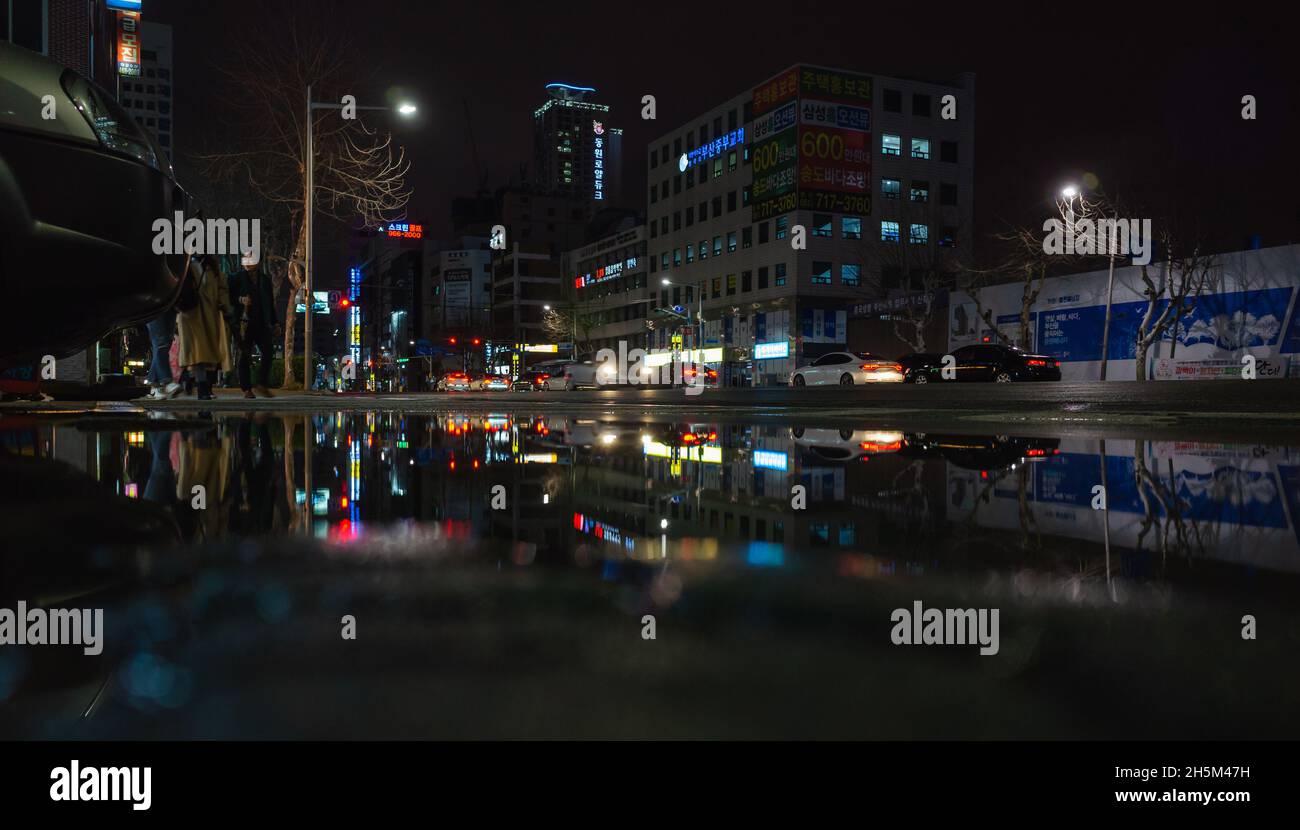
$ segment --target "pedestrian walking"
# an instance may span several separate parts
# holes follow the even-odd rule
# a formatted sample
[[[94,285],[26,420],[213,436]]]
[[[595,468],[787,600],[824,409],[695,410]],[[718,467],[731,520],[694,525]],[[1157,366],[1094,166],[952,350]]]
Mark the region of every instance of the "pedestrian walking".
[[[217,370],[229,370],[232,364],[229,349],[229,339],[226,318],[230,304],[227,286],[213,257],[196,257],[188,276],[195,281],[191,307],[179,311],[180,347],[179,364],[191,371],[196,383],[199,400],[214,400],[212,389]]]
[[[170,362],[170,353],[175,331],[177,313],[174,307],[169,308],[145,324],[151,345],[152,357],[147,377],[151,386],[150,399],[168,399],[176,397],[181,391],[181,384],[176,381],[173,375]]]
[[[275,308],[274,291],[269,276],[262,272],[257,257],[247,251],[241,261],[243,270],[235,275],[230,286],[231,295],[234,299],[235,317],[237,321],[236,336],[238,344],[238,377],[245,398],[273,397],[268,387],[274,353],[272,343],[280,334],[280,327]],[[259,353],[259,362],[255,377],[252,370],[252,352],[255,347]]]

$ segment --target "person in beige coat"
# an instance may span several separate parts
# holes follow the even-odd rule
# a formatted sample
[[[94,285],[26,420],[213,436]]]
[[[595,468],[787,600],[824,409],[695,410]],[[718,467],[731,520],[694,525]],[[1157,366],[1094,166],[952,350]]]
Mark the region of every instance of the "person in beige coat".
[[[195,280],[198,302],[193,308],[178,312],[178,322],[180,335],[179,364],[189,370],[196,380],[199,400],[212,400],[213,373],[218,370],[231,371],[232,365],[229,343],[230,339],[226,319],[230,312],[228,287],[214,257],[197,258],[191,263],[190,278]]]

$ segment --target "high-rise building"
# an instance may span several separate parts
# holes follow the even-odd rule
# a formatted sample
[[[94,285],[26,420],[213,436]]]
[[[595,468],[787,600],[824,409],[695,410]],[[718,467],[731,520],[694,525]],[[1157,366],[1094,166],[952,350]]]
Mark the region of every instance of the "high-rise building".
[[[666,349],[700,339],[699,348],[722,349],[726,383],[781,384],[796,365],[848,346],[848,314],[855,304],[919,289],[915,276],[926,263],[940,265],[970,244],[973,196],[974,76],[969,74],[948,85],[796,64],[655,139],[648,149],[649,288],[659,294],[652,307],[694,306],[704,314],[702,326],[664,315],[650,334],[650,348]]]
[[[622,168],[622,130],[609,124],[610,107],[588,99],[595,94],[594,88],[555,83],[547,85],[548,100],[534,111],[535,183],[544,192],[589,202],[596,209],[618,202],[621,196]]]
[[[0,38],[45,55],[95,81],[111,92],[116,92],[116,51],[119,39],[118,10],[138,15],[141,5],[140,0],[0,0]]]
[[[170,26],[145,20],[141,24],[141,58],[139,75],[120,78],[119,102],[130,111],[140,125],[150,132],[169,156],[173,158],[173,127],[172,31]]]

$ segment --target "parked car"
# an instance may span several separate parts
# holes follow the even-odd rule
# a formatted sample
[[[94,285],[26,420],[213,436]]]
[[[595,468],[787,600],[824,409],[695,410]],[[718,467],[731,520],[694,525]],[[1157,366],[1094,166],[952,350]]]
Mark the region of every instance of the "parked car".
[[[789,382],[791,386],[850,385],[884,382],[902,382],[904,378],[904,368],[895,361],[884,359],[867,352],[831,352],[791,372]]]
[[[588,360],[583,361],[573,361],[563,364],[563,373],[558,381],[554,377],[547,382],[547,389],[558,388],[571,391],[581,388],[599,388],[606,384],[617,383],[617,368],[612,364]]]
[[[512,389],[523,391],[537,391],[548,388],[547,383],[552,377],[563,378],[564,361],[546,361],[525,369],[514,383]]]
[[[977,344],[961,347],[952,353],[956,363],[955,379],[960,382],[986,382],[1061,381],[1060,361],[1049,355],[1027,353],[1017,348],[999,344]]]
[[[897,452],[903,447],[904,437],[903,432],[889,431],[792,427],[790,433],[796,445],[822,460],[831,461],[844,461]]]
[[[940,457],[957,467],[970,470],[1000,470],[1015,464],[1037,461],[1046,461],[1060,454],[1059,439],[1006,436],[967,435],[913,433],[906,436],[900,454],[907,457],[918,458]]]
[[[899,358],[897,362],[903,367],[905,383],[919,383],[936,382],[942,380],[940,372],[944,355],[937,353],[916,352]]]
[[[190,210],[188,197],[176,181],[169,159],[151,136],[107,92],[74,71],[36,53],[0,40],[0,66],[4,67],[0,93],[0,289],[11,312],[0,332],[0,361],[13,362],[47,354],[63,356],[77,351],[113,330],[152,318],[176,300],[185,256],[153,253],[154,221]],[[51,119],[43,97],[54,97]]]
[[[511,382],[509,377],[505,375],[487,375],[480,382],[479,389],[487,391],[494,391],[509,390],[511,387]]]

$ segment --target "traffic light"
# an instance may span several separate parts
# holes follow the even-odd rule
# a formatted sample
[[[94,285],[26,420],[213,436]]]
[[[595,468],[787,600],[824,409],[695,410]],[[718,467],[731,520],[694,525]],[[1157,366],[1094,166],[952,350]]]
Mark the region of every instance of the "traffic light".
[[[474,338],[472,342],[473,346],[477,346],[481,345],[481,340],[478,338]]]
[[[452,336],[449,340],[449,341],[451,345],[456,345],[457,343],[457,338]]]

